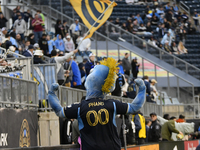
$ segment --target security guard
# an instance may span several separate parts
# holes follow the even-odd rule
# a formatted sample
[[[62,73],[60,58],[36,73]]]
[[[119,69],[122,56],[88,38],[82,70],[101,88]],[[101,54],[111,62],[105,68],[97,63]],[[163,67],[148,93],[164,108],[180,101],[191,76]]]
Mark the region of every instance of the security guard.
[[[151,142],[157,142],[161,141],[161,126],[158,121],[157,118],[157,114],[155,113],[151,113],[150,115],[152,122],[152,123],[149,129],[149,136],[148,141]]]
[[[136,131],[135,130],[136,134],[135,132],[136,141],[137,145],[140,145],[145,143],[146,135],[146,130],[145,119],[142,113],[140,111],[138,112],[134,115],[131,117],[133,117],[133,121],[135,124],[135,129]]]

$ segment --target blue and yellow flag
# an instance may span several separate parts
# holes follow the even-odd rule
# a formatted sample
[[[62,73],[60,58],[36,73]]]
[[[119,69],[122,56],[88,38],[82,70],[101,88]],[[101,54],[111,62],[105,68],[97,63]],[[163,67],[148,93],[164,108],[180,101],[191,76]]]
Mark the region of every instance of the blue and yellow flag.
[[[104,14],[94,26],[90,31],[86,38],[90,38],[96,30],[102,26],[107,20],[110,16],[113,10],[113,7],[117,5],[114,1],[113,3],[111,1],[107,0],[70,0],[71,3],[73,7],[82,20],[85,25],[90,29],[95,22],[106,9],[108,6],[109,8],[107,10]],[[113,4],[110,7],[109,6],[111,3]]]

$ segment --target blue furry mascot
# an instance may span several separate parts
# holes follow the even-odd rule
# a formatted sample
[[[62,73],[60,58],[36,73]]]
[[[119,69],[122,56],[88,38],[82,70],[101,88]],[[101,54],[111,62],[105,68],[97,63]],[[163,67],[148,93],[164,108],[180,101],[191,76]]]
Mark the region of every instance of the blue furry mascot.
[[[85,85],[87,91],[86,100],[85,100],[78,104],[73,104],[67,107],[63,108],[60,104],[59,100],[55,94],[55,91],[58,90],[59,86],[58,84],[52,84],[51,88],[48,93],[48,99],[51,106],[55,112],[57,116],[66,118],[71,119],[78,119],[79,128],[81,136],[82,150],[121,150],[120,144],[120,140],[118,136],[115,119],[116,114],[132,114],[138,111],[143,105],[145,101],[145,97],[146,89],[144,82],[140,79],[136,79],[135,81],[138,87],[139,87],[139,91],[136,97],[132,103],[123,103],[119,101],[111,99],[107,100],[104,100],[105,96],[109,93],[113,91],[115,87],[115,82],[117,66],[117,62],[112,58],[108,58],[107,60],[101,61],[101,65],[97,65],[90,73],[86,80]]]

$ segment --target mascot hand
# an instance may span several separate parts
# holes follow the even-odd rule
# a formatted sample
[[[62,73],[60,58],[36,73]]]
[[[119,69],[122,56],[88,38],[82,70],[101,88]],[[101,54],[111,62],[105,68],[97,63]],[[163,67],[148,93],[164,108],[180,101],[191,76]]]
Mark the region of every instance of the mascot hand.
[[[59,89],[59,84],[55,83],[54,82],[51,86],[50,91],[53,91],[51,92],[56,91]]]

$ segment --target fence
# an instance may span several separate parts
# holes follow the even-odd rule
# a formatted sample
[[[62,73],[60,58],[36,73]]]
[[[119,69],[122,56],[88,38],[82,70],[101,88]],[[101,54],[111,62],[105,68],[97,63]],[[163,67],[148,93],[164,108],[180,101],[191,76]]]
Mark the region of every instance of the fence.
[[[9,107],[13,108],[17,107],[21,108],[28,107],[37,107],[38,102],[37,97],[37,83],[29,80],[20,79],[11,77],[8,77],[0,75],[0,88],[1,86],[0,93],[0,107]]]

